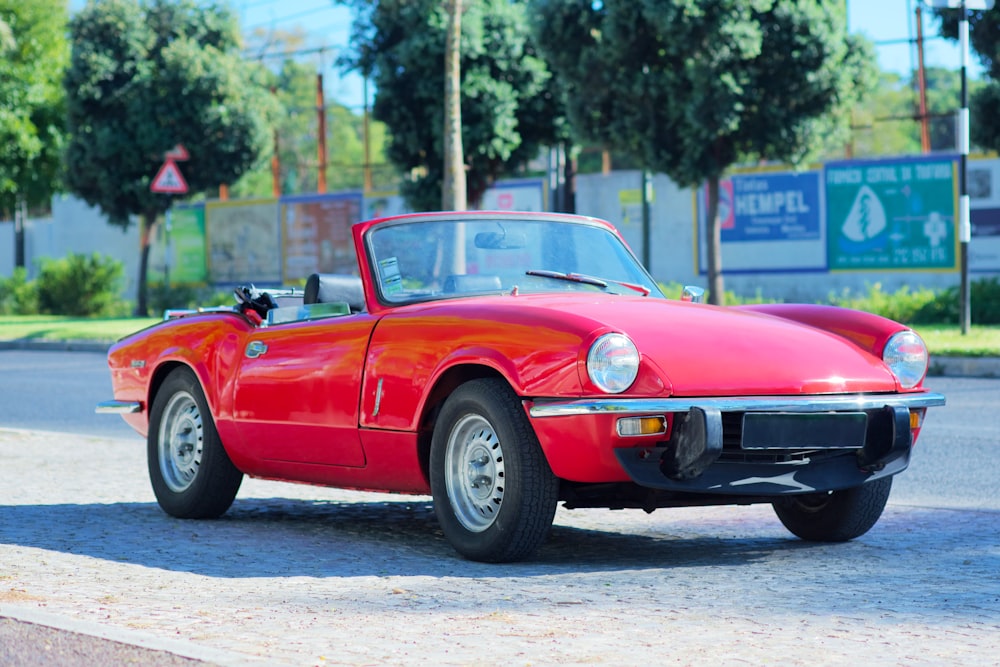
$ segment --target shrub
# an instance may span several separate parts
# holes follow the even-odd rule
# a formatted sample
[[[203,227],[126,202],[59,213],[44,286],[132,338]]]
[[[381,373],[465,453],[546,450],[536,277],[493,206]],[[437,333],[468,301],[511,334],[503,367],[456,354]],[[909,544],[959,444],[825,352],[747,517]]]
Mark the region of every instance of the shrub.
[[[120,304],[118,293],[123,274],[123,264],[111,258],[94,253],[90,255],[72,254],[57,260],[43,260],[37,280],[38,308],[41,313],[82,317],[116,314]]]
[[[187,285],[167,285],[158,283],[149,285],[148,300],[151,311],[155,314],[170,309],[193,309],[201,307],[230,306],[237,304],[232,290],[217,290],[211,287],[202,287]]]
[[[918,323],[918,314],[929,314],[929,304],[933,303],[937,297],[937,293],[928,288],[920,288],[912,292],[907,285],[891,294],[883,291],[880,283],[867,285],[867,292],[859,297],[846,290],[840,295],[831,294],[828,300],[830,304],[873,313],[902,323]]]
[[[0,314],[11,315],[23,315],[34,314],[38,312],[38,295],[36,282],[27,280],[27,270],[23,267],[17,267],[10,278],[0,278]]]

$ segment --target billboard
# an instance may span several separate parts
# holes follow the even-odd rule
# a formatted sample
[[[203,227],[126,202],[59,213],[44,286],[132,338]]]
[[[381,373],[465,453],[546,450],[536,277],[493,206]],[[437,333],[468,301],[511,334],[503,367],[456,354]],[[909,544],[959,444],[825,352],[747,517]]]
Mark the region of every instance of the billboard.
[[[206,203],[205,210],[206,240],[209,278],[214,283],[230,283],[253,282],[259,284],[274,284],[282,282],[282,259],[281,238],[278,220],[278,199],[261,199],[259,200],[219,201]]]
[[[284,244],[284,257],[283,272],[285,281],[290,282],[307,279],[311,273],[357,273],[357,261],[352,240],[351,226],[360,219],[363,205],[361,192],[282,198],[281,204],[282,235]]]
[[[830,270],[954,270],[957,266],[957,164],[953,157],[931,157],[864,162],[830,163],[824,169],[827,207],[828,264]]]
[[[721,227],[722,264],[726,272],[801,271],[817,271],[826,269],[825,240],[823,222],[823,193],[819,171],[798,171],[740,173],[719,181],[719,215]],[[700,273],[706,272],[707,258],[704,240],[707,227],[708,189],[703,186],[698,197],[698,230],[697,239]]]

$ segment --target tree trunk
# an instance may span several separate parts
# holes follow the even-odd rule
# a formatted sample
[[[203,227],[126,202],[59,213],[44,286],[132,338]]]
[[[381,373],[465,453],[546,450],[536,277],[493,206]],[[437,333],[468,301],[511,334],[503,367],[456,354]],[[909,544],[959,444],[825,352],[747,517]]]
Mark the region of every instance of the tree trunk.
[[[466,179],[462,138],[460,53],[462,0],[445,0],[449,18],[446,36],[444,68],[445,72],[444,101],[444,156],[442,194],[442,210],[466,210],[467,204]]]
[[[147,272],[150,247],[158,216],[154,213],[147,213],[140,216],[141,225],[140,240],[140,258],[137,281],[137,297],[134,315],[138,317],[148,317],[148,297]]]
[[[718,176],[712,176],[708,181],[708,203],[706,219],[706,248],[708,268],[709,298],[709,303],[716,305],[724,305],[724,283],[722,271],[721,238],[721,221],[719,217],[719,184],[720,180]]]
[[[26,201],[22,196],[18,196],[14,211],[15,233],[15,268],[24,268],[26,265],[26,257],[25,253],[26,247],[27,206]]]

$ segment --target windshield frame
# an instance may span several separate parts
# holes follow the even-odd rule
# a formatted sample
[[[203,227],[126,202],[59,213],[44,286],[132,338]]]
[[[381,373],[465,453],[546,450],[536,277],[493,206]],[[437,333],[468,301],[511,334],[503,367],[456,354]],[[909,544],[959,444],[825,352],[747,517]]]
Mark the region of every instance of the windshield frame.
[[[558,287],[554,284],[543,287],[535,285],[527,290],[521,287],[533,270],[546,269],[544,262],[527,261],[520,271],[505,276],[503,282],[485,284],[459,291],[447,291],[440,285],[414,288],[406,286],[407,274],[399,269],[399,259],[390,252],[378,252],[377,246],[384,233],[395,228],[410,226],[417,231],[422,225],[432,234],[432,226],[440,230],[447,224],[469,223],[479,228],[495,225],[505,234],[506,226],[531,225],[569,225],[577,229],[590,229],[607,234],[606,240],[621,268],[626,274],[615,277],[600,275],[599,271],[579,271],[609,284],[601,288],[590,281],[576,284],[590,294],[600,293],[642,296],[635,286],[649,291],[649,298],[666,298],[658,284],[645,268],[614,226],[604,220],[568,214],[474,211],[473,212],[412,214],[375,221],[361,235],[364,254],[371,278],[374,295],[381,306],[391,308],[412,304],[488,295],[565,292],[574,290],[563,285]],[[465,241],[465,247],[472,250],[476,233],[470,233]],[[438,271],[433,277],[440,282],[442,274]],[[517,275],[521,278],[512,284],[512,275]],[[476,244],[475,248],[489,247]],[[476,272],[469,272],[471,278]]]

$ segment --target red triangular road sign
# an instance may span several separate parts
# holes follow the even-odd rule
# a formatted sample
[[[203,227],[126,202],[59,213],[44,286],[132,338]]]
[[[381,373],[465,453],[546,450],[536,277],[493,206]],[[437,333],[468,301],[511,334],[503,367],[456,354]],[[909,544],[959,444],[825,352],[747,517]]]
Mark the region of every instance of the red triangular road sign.
[[[164,162],[150,186],[150,190],[154,192],[161,193],[182,194],[188,192],[188,186],[175,162],[171,158]]]
[[[186,148],[181,144],[177,144],[172,150],[168,151],[164,154],[164,158],[168,160],[181,161],[188,160],[190,156]]]

